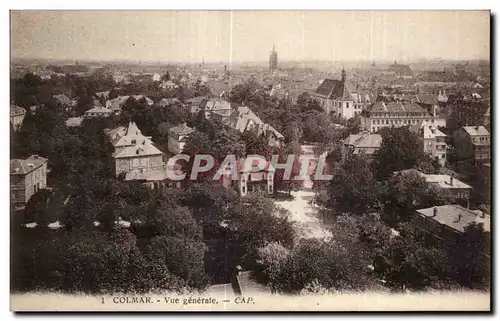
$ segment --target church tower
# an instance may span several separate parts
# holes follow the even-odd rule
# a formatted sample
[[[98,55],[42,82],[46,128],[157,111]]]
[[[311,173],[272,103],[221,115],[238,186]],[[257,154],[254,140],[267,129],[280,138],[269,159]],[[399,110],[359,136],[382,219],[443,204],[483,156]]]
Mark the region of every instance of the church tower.
[[[273,43],[273,47],[269,60],[269,71],[271,74],[275,72],[277,69],[278,62],[278,58],[277,53],[275,49],[275,45]]]

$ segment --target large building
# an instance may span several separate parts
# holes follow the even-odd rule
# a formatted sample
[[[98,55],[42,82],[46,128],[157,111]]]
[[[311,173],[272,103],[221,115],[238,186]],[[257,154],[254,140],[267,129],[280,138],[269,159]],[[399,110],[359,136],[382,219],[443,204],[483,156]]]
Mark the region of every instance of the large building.
[[[435,122],[435,118],[429,114],[427,110],[415,103],[398,101],[385,102],[383,101],[378,101],[366,109],[361,115],[361,127],[364,129],[374,133],[385,127],[391,127],[416,126],[420,127],[423,123],[432,124]]]
[[[486,232],[490,232],[490,220],[489,215],[472,211],[457,205],[445,205],[417,210],[411,222],[416,239],[421,241],[430,246],[441,247],[454,242],[459,235],[464,232],[468,225],[472,223],[482,223]]]
[[[24,206],[29,200],[38,190],[46,188],[47,184],[47,159],[37,155],[33,155],[26,159],[10,159],[10,181],[11,201],[16,206]]]
[[[413,173],[425,179],[427,183],[434,187],[439,193],[440,197],[450,203],[462,205],[468,208],[469,206],[469,201],[472,191],[472,187],[453,177],[448,175],[442,174],[425,174],[417,170],[413,169],[400,171],[395,173],[395,175],[409,173]]]
[[[125,180],[128,181],[132,180],[143,181],[149,184],[152,188],[160,187],[160,182],[167,180],[167,173],[163,159],[163,153],[154,146],[150,138],[143,135],[134,122],[130,122],[126,134],[118,138],[114,143],[115,151],[113,155],[115,162],[115,169],[116,175],[125,175]]]
[[[393,65],[390,65],[388,69],[389,71],[394,73],[396,76],[405,77],[412,77],[413,75],[413,73],[409,65],[399,64],[395,61]]]
[[[347,119],[353,118],[355,115],[360,114],[363,109],[364,104],[368,101],[370,101],[370,97],[365,95],[351,94],[346,83],[346,73],[344,69],[342,69],[340,80],[328,79],[323,80],[319,87],[314,91],[313,96],[319,101],[320,105],[327,114],[333,113],[336,116]]]
[[[464,126],[454,132],[455,150],[456,156],[460,159],[465,159],[472,158],[479,162],[489,162],[490,158],[490,135],[487,129],[483,126]]]
[[[278,68],[278,57],[277,53],[275,49],[275,45],[273,43],[273,47],[269,60],[269,71],[272,75]]]
[[[434,158],[438,158],[438,160],[441,166],[445,166],[446,162],[446,157],[447,145],[445,141],[446,135],[439,130],[435,127],[431,126],[423,126],[420,131],[422,137],[424,142],[424,151],[429,155]]]
[[[15,131],[19,130],[23,122],[24,118],[26,114],[26,110],[23,108],[15,105],[11,105],[10,108],[10,121]]]

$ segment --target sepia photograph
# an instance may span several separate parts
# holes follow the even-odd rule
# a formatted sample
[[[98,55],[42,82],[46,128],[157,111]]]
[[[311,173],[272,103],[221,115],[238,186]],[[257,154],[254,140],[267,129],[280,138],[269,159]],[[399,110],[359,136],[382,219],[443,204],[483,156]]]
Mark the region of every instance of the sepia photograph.
[[[10,10],[10,310],[16,312],[45,311],[303,311],[354,312],[377,311],[491,311],[492,262],[491,207],[491,14],[489,10],[405,11],[371,10]]]

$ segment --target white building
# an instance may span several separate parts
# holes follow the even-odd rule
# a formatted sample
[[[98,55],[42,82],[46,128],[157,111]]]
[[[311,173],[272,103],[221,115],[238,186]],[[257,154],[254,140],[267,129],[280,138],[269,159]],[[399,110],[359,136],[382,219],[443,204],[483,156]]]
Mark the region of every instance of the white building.
[[[169,151],[175,154],[179,154],[182,153],[188,137],[195,130],[190,127],[185,123],[181,124],[181,125],[174,127],[169,130],[168,143],[168,147]]]

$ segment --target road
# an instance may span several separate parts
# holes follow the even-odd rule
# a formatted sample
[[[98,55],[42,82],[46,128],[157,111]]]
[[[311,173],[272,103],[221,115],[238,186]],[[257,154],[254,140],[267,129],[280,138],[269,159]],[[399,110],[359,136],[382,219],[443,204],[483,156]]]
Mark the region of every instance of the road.
[[[318,212],[319,208],[315,205],[310,204],[309,201],[314,198],[314,193],[311,189],[311,182],[304,182],[304,188],[296,192],[292,192],[293,200],[276,201],[277,204],[290,211],[292,221],[295,222],[298,230],[298,238],[311,238],[324,239],[331,236],[331,232],[326,227],[321,218],[319,217]]]

